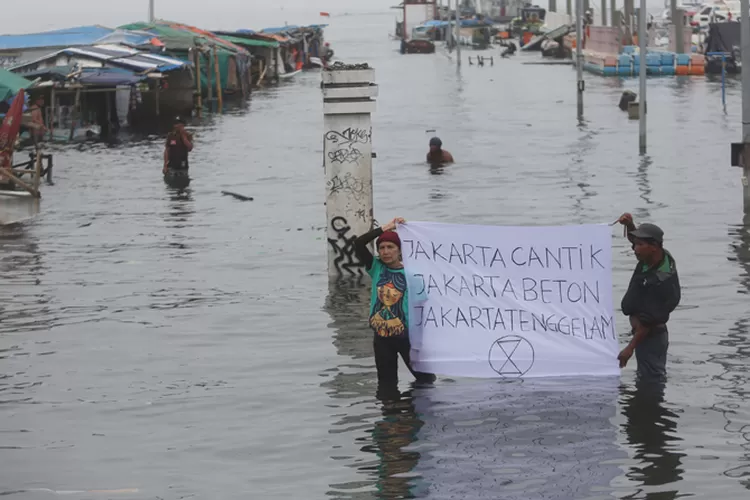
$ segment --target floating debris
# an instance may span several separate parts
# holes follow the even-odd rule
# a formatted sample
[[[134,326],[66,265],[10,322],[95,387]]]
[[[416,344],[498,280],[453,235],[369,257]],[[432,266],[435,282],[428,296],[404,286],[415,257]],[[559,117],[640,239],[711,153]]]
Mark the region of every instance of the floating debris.
[[[244,201],[252,201],[255,199],[252,197],[250,197],[242,195],[237,193],[226,191],[225,191],[220,192],[224,195],[227,195],[232,196],[239,200]]]

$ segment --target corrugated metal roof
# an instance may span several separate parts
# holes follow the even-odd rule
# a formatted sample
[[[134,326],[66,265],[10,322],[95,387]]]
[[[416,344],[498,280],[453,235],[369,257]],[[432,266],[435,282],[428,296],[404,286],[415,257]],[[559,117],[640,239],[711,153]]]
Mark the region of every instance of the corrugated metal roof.
[[[52,48],[81,46],[116,42],[131,45],[140,45],[149,42],[151,35],[144,33],[136,33],[113,29],[101,26],[82,26],[78,27],[39,33],[15,35],[0,35],[0,50],[39,48],[48,47]]]
[[[279,47],[279,43],[275,41],[270,41],[247,38],[240,36],[235,36],[230,34],[230,32],[216,32],[223,39],[229,41],[233,43],[241,46],[260,47],[275,48]]]
[[[60,54],[76,57],[87,58],[99,61],[112,66],[127,69],[134,72],[140,72],[152,70],[163,72],[190,66],[190,64],[175,58],[143,52],[116,45],[96,45],[98,46],[74,47],[61,50],[45,56],[35,61],[11,68],[15,72],[23,74],[23,69],[34,67],[37,63],[57,58]]]

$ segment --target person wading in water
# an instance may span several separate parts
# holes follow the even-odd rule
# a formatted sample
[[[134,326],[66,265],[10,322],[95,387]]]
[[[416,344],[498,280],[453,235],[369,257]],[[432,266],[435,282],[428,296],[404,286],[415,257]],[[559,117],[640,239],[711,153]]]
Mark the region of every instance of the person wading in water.
[[[163,174],[166,175],[169,173],[187,176],[189,166],[188,155],[193,149],[192,135],[185,129],[185,123],[180,117],[176,117],[173,129],[168,135],[165,146]]]
[[[431,164],[440,164],[453,163],[454,160],[450,152],[442,149],[442,141],[438,137],[434,137],[429,141],[430,150],[427,154],[427,162]]]
[[[636,228],[631,214],[625,213],[618,220],[627,229],[627,236],[633,245],[633,249],[638,260],[627,291],[621,302],[622,312],[629,317],[633,336],[630,342],[619,354],[620,368],[624,367],[635,352],[639,377],[662,379],[666,377],[666,360],[669,341],[668,336],[667,323],[671,314],[679,304],[681,297],[681,291],[675,258],[663,246],[663,232],[657,225],[645,223]]]
[[[408,296],[407,283],[401,253],[401,240],[396,232],[397,225],[405,223],[404,219],[396,218],[392,222],[358,237],[354,243],[356,254],[365,267],[372,279],[372,288],[369,323],[374,332],[374,350],[379,386],[386,391],[396,387],[398,380],[398,359],[399,353],[405,363],[419,383],[431,383],[435,381],[435,375],[413,371],[411,366],[410,355]],[[377,238],[378,257],[373,257],[366,245]]]

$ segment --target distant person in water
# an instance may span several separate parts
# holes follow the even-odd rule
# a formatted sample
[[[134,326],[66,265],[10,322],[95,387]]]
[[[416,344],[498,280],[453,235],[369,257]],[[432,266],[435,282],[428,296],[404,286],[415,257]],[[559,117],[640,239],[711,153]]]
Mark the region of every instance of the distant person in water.
[[[426,158],[428,163],[433,164],[440,164],[453,163],[454,160],[450,152],[442,149],[442,142],[438,137],[434,137],[430,140],[429,147],[430,145],[430,150]]]
[[[168,134],[165,146],[163,172],[166,176],[167,172],[187,174],[189,166],[188,158],[189,152],[193,151],[193,141],[192,136],[185,128],[185,123],[180,117],[176,117],[175,120],[173,130]]]

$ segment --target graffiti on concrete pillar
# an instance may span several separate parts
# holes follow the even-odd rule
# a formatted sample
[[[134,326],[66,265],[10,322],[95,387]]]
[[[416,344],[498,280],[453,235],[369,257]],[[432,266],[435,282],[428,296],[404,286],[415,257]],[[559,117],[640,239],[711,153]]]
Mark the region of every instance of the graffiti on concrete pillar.
[[[347,172],[342,175],[336,175],[327,182],[328,193],[330,197],[337,194],[345,194],[357,201],[361,201],[366,194],[365,183],[363,180],[355,176],[353,176],[351,172]]]
[[[356,145],[361,144],[367,144],[371,142],[372,130],[350,127],[342,131],[338,131],[332,130],[325,133],[324,140],[333,144],[334,148],[327,152],[327,156],[331,163],[348,164],[354,163],[359,165],[359,160],[365,157]]]
[[[357,257],[355,251],[354,242],[357,236],[350,234],[351,228],[346,218],[339,216],[331,218],[330,226],[336,234],[336,238],[328,238],[328,242],[336,255],[333,264],[339,275],[340,276],[360,276],[364,274],[364,266]]]

